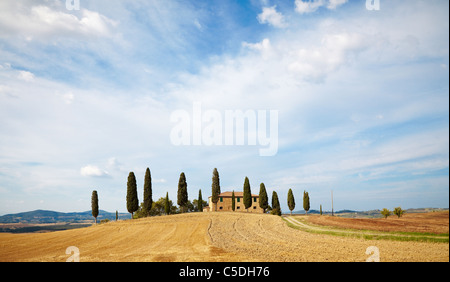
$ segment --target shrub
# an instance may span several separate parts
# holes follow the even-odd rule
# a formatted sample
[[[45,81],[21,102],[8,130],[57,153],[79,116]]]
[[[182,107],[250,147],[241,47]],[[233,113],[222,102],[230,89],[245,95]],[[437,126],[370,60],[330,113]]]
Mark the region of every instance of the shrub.
[[[386,218],[392,214],[393,213],[389,210],[385,208],[382,208],[384,209],[380,212],[384,217],[385,218]]]
[[[405,212],[405,211],[400,208],[402,207],[396,207],[393,212],[394,214],[398,216],[399,219]]]

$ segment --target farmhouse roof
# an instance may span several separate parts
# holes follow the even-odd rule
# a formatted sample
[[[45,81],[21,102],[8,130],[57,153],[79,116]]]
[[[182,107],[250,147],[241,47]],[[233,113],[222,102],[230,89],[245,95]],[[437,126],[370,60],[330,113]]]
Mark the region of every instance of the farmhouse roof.
[[[228,191],[227,191],[225,192],[224,192],[218,195],[220,197],[229,197],[231,198],[232,196],[232,192]],[[243,197],[243,192],[234,192],[236,198],[237,197]],[[251,197],[255,197],[259,198],[259,195],[253,194],[252,193]]]

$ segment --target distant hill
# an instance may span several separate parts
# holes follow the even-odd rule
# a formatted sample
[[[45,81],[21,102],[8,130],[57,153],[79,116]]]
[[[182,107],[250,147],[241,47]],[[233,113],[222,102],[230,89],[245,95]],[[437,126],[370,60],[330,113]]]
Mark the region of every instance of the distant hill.
[[[89,221],[93,221],[93,217],[91,211],[66,213],[46,210],[36,210],[32,211],[0,216],[0,223],[27,223],[31,224],[48,223],[59,223],[63,222],[68,223],[77,223]],[[97,219],[99,221],[103,219],[115,220],[115,212],[108,212],[100,209]],[[119,213],[119,219],[128,219],[132,216],[128,213]]]

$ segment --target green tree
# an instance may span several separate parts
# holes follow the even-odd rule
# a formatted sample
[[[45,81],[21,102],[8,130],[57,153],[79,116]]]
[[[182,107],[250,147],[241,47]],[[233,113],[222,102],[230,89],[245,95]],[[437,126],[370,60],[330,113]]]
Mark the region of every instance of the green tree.
[[[95,223],[97,224],[97,218],[99,213],[98,196],[97,191],[95,190],[92,192],[91,201],[92,214],[95,219]]]
[[[322,205],[320,205],[320,215],[322,215]]]
[[[197,203],[197,206],[194,206],[193,201],[192,203],[189,199],[185,207],[185,212],[188,211],[186,212],[191,212],[198,211],[198,201],[194,201]]]
[[[167,197],[161,197],[156,201],[154,201],[152,205],[152,209],[150,211],[150,216],[160,216],[166,214],[165,210],[166,198]],[[176,211],[176,206],[174,206],[172,201],[170,199],[168,202],[168,207],[169,213],[175,213]]]
[[[169,201],[168,193],[167,191],[166,196],[164,203],[164,210],[166,215],[169,215],[171,210],[170,204]]]
[[[288,206],[290,210],[290,214],[292,215],[292,210],[294,210],[295,206],[295,201],[294,196],[291,188],[290,190],[289,188],[287,202],[288,202]]]
[[[198,209],[199,206],[198,199],[194,199],[192,202],[192,204],[194,208],[192,211],[196,212],[200,211]],[[202,210],[203,212],[203,208],[207,206],[208,204],[206,201],[202,200]]]
[[[276,215],[282,216],[281,215],[281,209],[277,193],[275,192],[277,191],[273,191],[272,198],[272,207],[271,214]]]
[[[118,219],[118,212],[116,209],[115,220],[116,222]]]
[[[135,177],[134,172],[130,172],[128,177],[127,186],[127,194],[126,198],[127,202],[127,208],[128,212],[132,214],[132,219],[133,217],[133,213],[139,209],[139,204],[137,190],[136,178]]]
[[[211,199],[214,204],[214,208],[216,212],[217,210],[217,203],[219,200],[219,194],[221,193],[220,188],[220,183],[219,174],[216,167],[213,171],[212,184],[212,197]]]
[[[144,184],[144,189],[143,187],[144,192],[143,197],[144,197],[143,202],[143,207],[145,216],[148,216],[150,213],[150,209],[151,211],[153,201],[152,200],[152,189],[151,176],[149,168],[147,168],[145,173]]]
[[[186,178],[184,173],[183,171],[180,175],[178,186],[177,201],[177,203],[180,207],[181,212],[186,212],[186,210],[188,202],[188,198],[187,185]]]
[[[304,191],[303,200],[303,207],[307,215],[308,210],[309,212],[310,206],[310,201],[308,192]]]
[[[235,211],[235,194],[233,189],[232,194],[232,199],[231,197],[232,205],[232,211]]]
[[[394,214],[398,216],[399,219],[405,212],[405,211],[400,208],[402,207],[396,207],[393,212]]]
[[[380,212],[384,217],[385,218],[386,218],[392,214],[392,212],[386,208],[382,208],[384,209]]]
[[[203,203],[201,189],[199,189],[199,193],[198,197],[197,206],[199,212],[203,212]]]
[[[262,183],[260,184],[259,199],[259,205],[263,210],[263,211],[265,214],[268,207],[268,198],[266,190],[264,183]]]
[[[244,185],[243,190],[243,200],[244,206],[248,213],[248,207],[249,209],[252,205],[252,202],[251,189],[248,177],[245,177]]]

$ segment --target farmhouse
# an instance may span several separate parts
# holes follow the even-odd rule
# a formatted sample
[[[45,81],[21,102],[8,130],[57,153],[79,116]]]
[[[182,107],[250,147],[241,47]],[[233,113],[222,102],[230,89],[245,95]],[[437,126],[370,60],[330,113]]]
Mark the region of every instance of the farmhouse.
[[[227,191],[219,194],[219,199],[217,203],[217,211],[232,211],[232,192]],[[244,205],[243,198],[243,192],[234,192],[235,196],[235,211],[240,212],[247,212]],[[248,212],[259,213],[263,213],[263,209],[259,205],[259,195],[251,194],[252,202],[252,206],[248,208]],[[208,199],[208,206],[203,209],[203,211],[215,211],[215,205],[212,201],[211,195]]]

